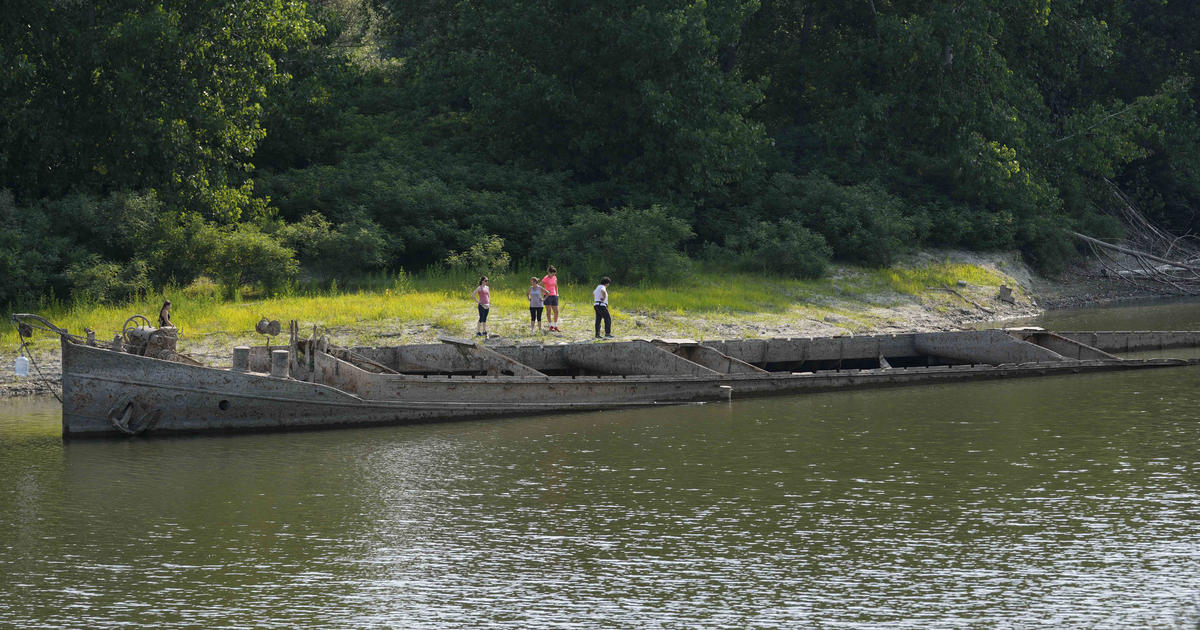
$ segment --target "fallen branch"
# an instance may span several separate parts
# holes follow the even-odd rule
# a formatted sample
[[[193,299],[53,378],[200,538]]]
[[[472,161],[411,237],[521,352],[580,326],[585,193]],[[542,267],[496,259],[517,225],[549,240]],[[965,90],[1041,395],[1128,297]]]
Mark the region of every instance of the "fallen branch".
[[[1150,253],[1124,247],[1106,242],[1071,230],[1069,233],[1093,245],[1135,257],[1141,259],[1151,260],[1175,268],[1191,271],[1195,273],[1200,273],[1200,266],[1183,263],[1164,258]]]
[[[1120,217],[1126,225],[1128,236],[1122,245],[1112,243],[1073,231],[1067,231],[1073,236],[1087,243],[1094,255],[1102,261],[1104,275],[1121,280],[1137,288],[1157,293],[1192,295],[1200,295],[1200,241],[1193,235],[1174,235],[1153,224],[1143,216],[1113,182],[1109,181]]]

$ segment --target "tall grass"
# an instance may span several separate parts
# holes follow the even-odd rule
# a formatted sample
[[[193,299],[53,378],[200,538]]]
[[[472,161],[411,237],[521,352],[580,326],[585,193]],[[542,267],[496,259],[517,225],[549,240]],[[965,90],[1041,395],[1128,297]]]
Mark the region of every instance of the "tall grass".
[[[917,295],[934,288],[953,287],[960,281],[979,286],[994,286],[1013,281],[1002,273],[976,265],[947,262],[940,262],[918,267],[893,267],[881,269],[857,269],[861,277],[856,284],[862,290],[890,291],[903,295]]]
[[[468,335],[474,330],[475,312],[471,295],[479,277],[470,273],[436,269],[413,274],[376,274],[357,278],[337,289],[315,285],[290,287],[286,294],[260,299],[224,300],[209,292],[173,287],[146,299],[118,305],[47,300],[31,309],[78,335],[90,326],[101,340],[111,339],[131,314],[140,313],[155,321],[163,299],[173,302],[172,313],[184,339],[222,333],[250,339],[258,319],[298,320],[303,327],[318,325],[332,331],[400,335],[413,327],[439,334]],[[909,296],[964,280],[970,284],[994,286],[1012,280],[1000,273],[974,265],[945,262],[920,266],[879,269],[846,268],[835,278],[807,281],[706,268],[687,276],[628,286],[617,280],[609,287],[611,308],[617,319],[631,315],[672,318],[678,327],[697,319],[741,319],[749,315],[808,317],[840,309],[827,305],[831,298],[885,294]],[[544,273],[526,268],[490,278],[493,309],[488,328],[495,333],[512,336],[528,329],[527,291],[530,277],[541,277]],[[593,283],[560,283],[562,321],[582,331],[591,328]],[[0,348],[16,347],[16,331],[8,326],[0,336]]]

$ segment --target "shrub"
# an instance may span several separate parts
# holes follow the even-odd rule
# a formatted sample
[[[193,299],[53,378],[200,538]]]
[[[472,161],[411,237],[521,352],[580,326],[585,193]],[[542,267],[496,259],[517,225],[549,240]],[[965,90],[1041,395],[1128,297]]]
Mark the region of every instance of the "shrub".
[[[386,234],[378,224],[368,219],[360,218],[341,224],[333,234],[324,253],[326,268],[345,274],[352,273],[357,274],[384,269],[390,262],[393,249],[398,249],[398,244]]]
[[[824,238],[795,221],[785,219],[777,223],[756,222],[727,239],[726,246],[732,253],[736,266],[745,270],[771,273],[800,278],[820,278],[827,270],[832,251]]]
[[[148,273],[148,266],[145,261],[137,260],[122,264],[103,261],[95,254],[82,262],[70,265],[66,270],[66,274],[72,286],[72,297],[77,301],[87,303],[116,304],[127,302],[144,297],[152,288]]]
[[[210,300],[219,296],[221,288],[217,283],[207,276],[199,276],[189,284],[181,290],[184,295],[192,299],[199,300]]]
[[[504,239],[494,234],[477,240],[468,250],[461,252],[451,252],[444,262],[451,270],[460,271],[469,271],[473,274],[488,274],[499,277],[507,271],[511,261],[510,255],[504,251]]]
[[[822,173],[800,177],[787,173],[778,173],[771,178],[748,206],[746,214],[768,221],[790,220],[824,237],[834,257],[844,261],[883,266],[892,262],[895,257],[911,248],[918,234],[912,217],[906,216],[902,200],[888,193],[883,187],[873,183],[848,186],[835,183]]]
[[[1076,243],[1062,229],[1062,220],[1055,217],[1048,216],[1032,218],[1023,224],[1019,234],[1023,244],[1021,249],[1024,259],[1043,273],[1054,274],[1061,272],[1069,261],[1077,257]]]
[[[964,247],[975,249],[1006,249],[1015,247],[1018,223],[1011,212],[980,209],[974,211],[962,205],[942,203],[933,203],[928,206],[931,227],[930,232],[930,242],[943,246]]]
[[[60,258],[67,240],[54,234],[50,226],[50,219],[40,207],[18,207],[9,190],[0,190],[0,305],[13,305],[22,300],[31,300],[44,293],[56,272],[61,268]]]
[[[440,138],[444,131],[434,131],[439,141],[420,142],[421,129],[397,137],[368,123],[362,130],[361,144],[371,147],[348,149],[335,165],[315,165],[302,169],[274,173],[262,171],[256,172],[256,190],[269,197],[284,218],[294,222],[317,208],[335,227],[361,218],[373,220],[393,239],[388,266],[403,265],[412,269],[442,264],[451,250],[464,251],[484,235],[501,234],[508,252],[528,252],[534,237],[551,225],[559,225],[574,196],[566,184],[570,178],[565,173],[546,173],[512,164],[498,164],[471,150],[445,147]],[[300,252],[300,261],[308,267],[308,259]]]
[[[212,246],[212,256],[205,270],[218,280],[228,297],[235,297],[243,284],[258,284],[268,293],[274,293],[297,275],[299,267],[294,251],[252,226],[240,225],[234,228],[215,229],[206,233],[207,237],[216,237],[217,241]]]
[[[609,215],[590,209],[582,209],[564,229],[541,232],[534,247],[534,258],[556,264],[561,272],[575,279],[598,278],[604,275],[615,276],[631,283],[652,277],[664,277],[686,274],[691,264],[680,251],[680,244],[694,235],[687,223],[673,216],[665,206],[655,205],[648,208],[622,208]]]
[[[162,286],[169,284],[186,285],[210,268],[215,248],[221,240],[223,232],[196,214],[179,214],[165,211],[149,224],[140,240],[139,257],[148,261],[156,284]]]
[[[396,272],[393,280],[391,290],[398,294],[411,292],[414,288],[413,282],[410,274],[402,268]]]
[[[306,265],[321,258],[324,249],[332,234],[333,226],[331,222],[319,212],[312,212],[302,217],[298,222],[283,225],[276,230],[276,235],[279,240],[295,252],[300,262]]]
[[[299,222],[280,227],[275,235],[282,243],[295,251],[300,262],[311,270],[323,273],[347,276],[356,275],[383,269],[391,262],[392,252],[399,247],[395,239],[389,237],[377,223],[368,219],[356,218],[342,224],[335,229],[332,223],[318,212],[306,214]]]
[[[913,246],[914,234],[913,224],[902,213],[902,201],[874,183],[845,186],[837,184],[823,175],[814,175],[803,178],[799,183],[802,192],[797,203],[798,219],[823,236],[832,248],[835,257],[843,260],[885,267]]]

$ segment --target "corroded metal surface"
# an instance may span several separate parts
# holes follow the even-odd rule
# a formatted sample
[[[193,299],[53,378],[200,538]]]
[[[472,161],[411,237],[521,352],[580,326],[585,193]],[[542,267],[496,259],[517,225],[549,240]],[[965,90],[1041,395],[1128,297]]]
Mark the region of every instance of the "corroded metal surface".
[[[987,330],[985,331],[965,331],[961,333],[927,333],[914,335],[914,346],[919,353],[939,357],[970,363],[983,363],[993,365],[1004,363],[1045,362],[1062,361],[1065,357],[1045,347],[1019,339],[1001,330]]]
[[[489,376],[514,376],[545,377],[545,374],[516,360],[496,352],[480,344],[476,341],[469,342],[443,337],[442,341],[452,347],[475,368],[479,369]]]
[[[569,365],[591,372],[619,375],[667,375],[716,377],[719,373],[715,371],[676,355],[646,341],[631,341],[631,342],[596,344],[572,344],[567,347],[565,359]]]
[[[722,353],[714,349],[691,340],[655,340],[654,344],[687,360],[722,374],[765,374],[767,371]]]
[[[1148,359],[1131,361],[1072,361],[990,365],[958,365],[906,368],[885,368],[829,371],[810,373],[772,373],[765,377],[750,375],[731,375],[724,381],[733,387],[734,395],[752,395],[887,387],[939,382],[981,380],[1079,374],[1089,372],[1188,366],[1200,364],[1200,359]]]
[[[615,376],[520,377],[516,376],[435,376],[378,374],[367,372],[328,354],[317,354],[315,380],[370,401],[402,400],[433,402],[451,400],[485,404],[505,402],[515,404],[535,403],[553,405],[558,404],[664,402],[691,402],[721,399],[718,375],[694,376],[642,375],[629,377]]]
[[[556,382],[505,377],[427,379],[419,376],[407,376],[408,382],[387,382],[397,375],[371,374],[327,354],[318,355],[317,363],[327,378],[343,387],[261,374],[192,366],[83,346],[63,340],[64,392],[63,431],[65,438],[122,434],[109,417],[132,402],[141,410],[162,412],[151,433],[226,432],[374,424],[403,424],[508,415],[576,411],[724,399],[729,396],[716,378],[686,382],[646,379],[600,378],[576,379],[568,377]],[[374,398],[355,394],[355,388],[374,393]],[[389,384],[394,395],[383,398]]]
[[[1135,352],[1164,350],[1177,348],[1200,347],[1200,331],[1095,331],[1081,332],[1065,331],[1056,333],[1061,336],[1096,348],[1106,352]]]
[[[1116,356],[1070,338],[1048,331],[1009,331],[1009,334],[1017,338],[1046,348],[1068,359],[1085,360],[1120,360]]]
[[[94,347],[63,337],[63,435],[69,437],[200,432],[226,432],[428,422],[507,415],[566,412],[632,406],[725,400],[733,396],[908,385],[916,383],[1037,376],[1109,370],[1195,365],[1196,359],[1121,360],[1107,353],[1125,348],[1200,346],[1200,333],[1050,333],[1038,330],[996,330],[832,338],[703,342],[672,340],[548,346],[478,346],[474,344],[435,344],[389,348],[330,349],[325,340],[294,341],[288,346],[252,347],[238,370],[209,368]],[[764,365],[815,365],[818,369],[764,371]],[[863,369],[841,369],[845,361]],[[924,357],[925,366],[911,360]]]

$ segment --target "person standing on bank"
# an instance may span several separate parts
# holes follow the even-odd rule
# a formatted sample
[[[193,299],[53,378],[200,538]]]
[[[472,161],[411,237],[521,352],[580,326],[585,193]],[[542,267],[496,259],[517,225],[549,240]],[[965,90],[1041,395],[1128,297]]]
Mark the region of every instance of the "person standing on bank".
[[[530,277],[530,286],[527,292],[531,320],[530,325],[530,330],[531,336],[534,332],[534,325],[536,321],[537,333],[541,334],[542,330],[543,294],[544,290],[536,277]]]
[[[608,300],[609,296],[607,288],[612,280],[606,276],[601,279],[600,284],[593,290],[595,317],[595,338],[601,338],[600,329],[602,320],[604,323],[604,338],[614,338],[611,334],[611,317],[608,308]]]
[[[547,320],[548,330],[552,332],[561,332],[558,326],[559,306],[559,294],[557,282],[556,268],[551,264],[547,269],[547,275],[541,279],[541,284],[544,288],[545,295],[543,299]]]
[[[171,302],[169,300],[164,302],[160,310],[159,317],[159,328],[174,327],[174,325],[170,319]]]
[[[478,314],[478,318],[476,336],[487,337],[487,328],[486,324],[490,308],[490,290],[488,286],[488,280],[486,276],[482,276],[479,281],[478,285],[474,291],[473,296],[477,304]]]

